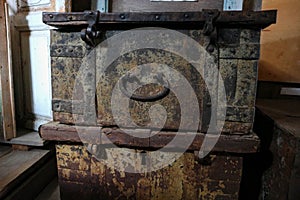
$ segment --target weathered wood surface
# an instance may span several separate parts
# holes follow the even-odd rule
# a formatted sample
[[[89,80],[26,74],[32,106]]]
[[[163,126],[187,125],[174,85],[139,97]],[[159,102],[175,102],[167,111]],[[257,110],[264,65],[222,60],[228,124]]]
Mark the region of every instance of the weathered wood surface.
[[[290,134],[296,138],[300,138],[300,104],[299,100],[295,100],[263,99],[258,99],[256,105],[257,108],[267,116],[273,120],[276,125],[277,126],[282,130],[288,134]]]
[[[12,151],[5,155],[0,158],[0,199],[6,195],[14,189],[18,185],[38,168],[43,163],[49,158],[50,153],[46,150],[34,150],[30,151]]]
[[[204,165],[196,159],[193,153],[186,153],[175,162],[167,167],[151,173],[135,174],[119,171],[113,167],[108,167],[89,154],[83,146],[73,145],[57,145],[57,154],[59,181],[62,199],[70,199],[74,198],[93,199],[101,198],[108,199],[170,199],[238,199],[239,188],[242,172],[242,158],[233,156],[211,155],[209,165]],[[117,162],[119,154],[112,149],[110,151],[116,161]]]
[[[9,153],[12,151],[12,148],[9,146],[0,145],[0,158]]]
[[[260,31],[255,29],[230,29],[220,29],[218,41],[220,45],[220,58],[219,62],[220,68],[220,72],[224,81],[227,98],[227,114],[223,132],[234,133],[249,133],[252,127],[256,87],[257,67],[257,60],[259,56],[259,45]],[[63,50],[58,54],[53,54],[52,61],[52,74],[53,102],[54,120],[67,124],[72,124],[76,122],[79,124],[84,122],[83,110],[84,106],[80,106],[84,95],[79,85],[75,85],[75,79],[82,63],[82,58],[76,57],[79,55],[70,53],[65,54]],[[110,94],[113,86],[118,78],[115,73],[108,76],[114,78],[102,79],[97,86],[97,125],[114,125],[111,114],[109,103],[111,98],[105,94]],[[68,33],[62,32],[52,31],[52,51],[56,51],[56,48],[71,48],[73,43],[81,47],[83,52],[86,52],[86,47],[80,38],[79,33],[73,32]],[[204,82],[193,85],[197,91],[200,106],[203,110],[202,129],[204,133],[209,122],[210,112],[206,96],[203,101],[203,96],[209,95],[208,92],[200,93],[204,88]],[[132,113],[134,118],[146,125],[148,113],[144,114],[148,107],[142,103],[138,103],[137,109],[142,105],[142,110],[139,109]],[[172,121],[169,120],[169,128],[177,128],[176,111]],[[120,64],[124,65],[124,61],[129,62],[128,66],[136,60],[139,56],[133,55],[130,62],[120,58]],[[72,98],[74,88],[79,88],[76,97]],[[201,45],[206,45],[201,37],[197,39]],[[193,31],[185,31],[189,36],[193,35]],[[113,33],[107,33],[108,38]],[[97,77],[102,76],[97,72]],[[166,56],[161,57],[165,61]],[[184,74],[191,74],[189,71]]]
[[[205,49],[209,49],[214,42],[214,48],[208,52],[215,60],[202,59],[204,67],[204,77],[201,77],[188,61],[179,55],[161,50],[147,49],[141,49],[126,53],[118,58],[103,71],[103,63],[105,59],[91,55],[91,49],[81,40],[79,30],[87,25],[86,13],[44,13],[43,21],[49,25],[61,25],[59,30],[51,32],[52,79],[53,97],[52,106],[54,121],[59,121],[66,124],[79,124],[105,126],[119,126],[133,128],[128,122],[133,121],[139,126],[147,126],[150,121],[148,110],[155,103],[161,104],[166,110],[167,118],[163,128],[167,130],[177,130],[179,125],[181,108],[175,95],[172,91],[163,98],[155,102],[150,102],[130,100],[130,117],[124,117],[128,109],[126,105],[120,107],[119,116],[113,116],[111,103],[113,90],[122,76],[135,67],[154,62],[167,65],[180,72],[190,83],[197,97],[200,114],[199,131],[207,132],[211,116],[212,104],[208,89],[208,85],[214,86],[210,94],[218,94],[217,88],[222,83],[217,81],[224,81],[227,98],[227,111],[223,133],[246,134],[251,132],[254,115],[254,106],[256,90],[257,72],[257,67],[260,51],[260,32],[261,28],[276,22],[276,11],[248,12],[220,12],[214,23],[217,28],[217,32],[211,37],[203,33],[203,26],[207,18],[206,11],[200,12],[166,12],[146,13],[139,8],[138,12],[126,12],[125,1],[112,2],[117,4],[112,13],[100,13],[98,24],[101,29],[101,41],[116,35],[121,31],[130,29],[132,24],[137,27],[150,26],[175,25],[173,29],[182,29],[181,32],[198,42]],[[161,87],[149,84],[137,90],[133,94],[143,97],[161,91]],[[80,67],[94,75],[81,82],[75,82],[81,73]],[[219,68],[222,79],[219,78],[217,73],[212,73],[209,65],[215,63]],[[93,50],[99,55],[103,55],[111,49],[97,47]],[[158,3],[150,2],[146,5],[174,5],[179,2]],[[172,41],[166,36],[165,44],[176,45],[180,40]],[[163,120],[158,112],[155,116],[159,122]],[[127,45],[120,47],[121,52],[126,52]],[[186,98],[190,105],[195,104],[190,99]],[[123,10],[122,13],[115,13],[118,9]],[[88,115],[95,116],[96,122],[90,117]],[[187,7],[193,3],[185,2]],[[96,86],[96,98],[93,90]],[[203,0],[195,3],[203,4]],[[162,74],[168,74],[165,69]],[[192,124],[194,118],[188,122]],[[211,4],[212,8],[217,4]],[[142,75],[146,80],[150,79]],[[205,84],[204,79],[209,80]],[[183,26],[178,27],[180,22]],[[188,128],[192,127],[187,123]],[[125,23],[125,27],[120,26]],[[142,38],[147,41],[147,37]],[[172,77],[177,81],[177,77]]]
[[[16,151],[30,151],[28,150],[32,149],[32,147],[24,145],[14,144],[12,144],[12,149]]]
[[[5,140],[0,139],[0,143],[7,144],[12,144],[23,145],[39,147],[44,146],[46,143],[46,141],[45,141],[40,137],[38,132],[28,130],[24,129],[25,130],[18,129],[18,135],[20,135],[21,136],[12,139],[8,141],[3,141]]]
[[[1,87],[0,91],[1,113],[2,117],[0,117],[1,122],[0,124],[1,134],[4,134],[4,139],[7,140],[14,138],[16,135],[15,114],[14,107],[13,82],[12,73],[11,46],[8,14],[8,7],[5,0],[0,1],[0,46],[1,44],[0,53],[1,57],[0,58],[0,63],[1,71],[0,75]]]
[[[195,11],[199,11],[203,9],[215,9],[222,10],[223,6],[223,0],[213,0],[209,1],[203,0],[199,0],[196,2],[153,2],[146,0],[138,0],[140,1],[132,0],[113,0],[109,3],[111,3],[111,12],[174,12]]]
[[[173,28],[184,27],[183,29],[194,27],[203,27],[207,19],[204,11],[200,12],[156,12],[152,13],[136,12],[107,13],[100,13],[99,19],[97,24],[101,29],[110,28],[114,29],[126,26],[134,27],[141,26],[146,26],[173,27]],[[215,26],[220,27],[253,28],[264,28],[276,22],[276,10],[268,10],[266,11],[260,11],[252,12],[254,11],[242,12],[231,11],[221,12],[214,21]],[[77,30],[88,25],[88,21],[83,12],[64,13],[50,12],[45,12],[43,15],[43,22],[51,26],[54,26],[62,28],[73,28],[73,30]]]
[[[53,122],[41,126],[40,131],[40,135],[44,140],[68,142],[79,142],[88,143],[94,145],[103,145],[113,143],[116,145],[132,148],[138,147],[148,149],[146,148],[156,149],[164,147],[167,144],[176,136],[176,132],[167,132],[163,131],[154,135],[155,131],[148,129],[142,130],[126,129],[125,132],[133,132],[143,134],[143,137],[147,135],[150,137],[143,138],[132,137],[116,128],[85,127],[79,126],[78,127],[70,125],[60,124],[57,122]],[[258,151],[260,143],[259,139],[254,133],[247,135],[221,135],[213,150],[214,151],[222,152],[245,153],[253,153]],[[206,135],[202,133],[195,134],[186,132],[188,133],[178,133],[178,137],[182,137],[182,141],[184,141],[186,137],[195,137],[192,143],[188,148],[188,150],[196,151],[199,150]],[[182,148],[179,146],[175,146],[172,148]],[[101,135],[107,136],[105,138]]]
[[[279,199],[284,199],[288,196],[289,199],[300,199],[299,187],[300,181],[299,175],[300,163],[300,104],[300,100],[290,100],[268,99],[259,99],[257,102],[256,126],[255,127],[262,140],[262,150],[267,151],[272,155],[272,161],[269,167],[263,175],[263,182],[261,190],[261,194],[266,200]]]
[[[57,176],[56,161],[56,160],[53,154],[53,157],[46,162],[42,164],[35,168],[35,171],[31,174],[23,181],[19,183],[17,187],[13,189],[13,191],[4,199],[12,199],[16,200],[21,199],[36,199],[37,197],[40,193],[49,183],[53,178]],[[46,198],[44,196],[43,200],[48,199],[51,197],[47,196]]]
[[[203,97],[206,91],[205,84],[203,79],[213,75],[215,81],[214,73],[207,73],[206,77],[201,77],[198,71],[193,67],[191,63],[182,57],[174,53],[158,49],[139,49],[120,56],[117,60],[104,71],[103,68],[97,68],[96,75],[98,81],[96,86],[97,88],[97,116],[99,116],[98,123],[103,126],[115,125],[118,122],[118,126],[127,127],[132,119],[140,127],[154,128],[158,127],[170,130],[175,130],[179,128],[181,117],[182,119],[182,108],[186,112],[191,113],[194,111],[192,106],[184,106],[181,104],[188,105],[198,104],[200,115],[200,123],[196,121],[197,118],[190,119],[184,125],[183,129],[193,127],[195,123],[201,128],[202,115],[207,117],[208,113],[203,112]],[[154,80],[158,74],[162,74],[164,81],[169,83],[171,90],[168,95],[153,102],[148,100],[143,102],[141,101],[130,100],[128,107],[125,101],[115,102],[121,105],[118,110],[118,114],[113,115],[111,103],[112,96],[114,88],[118,85],[118,81],[126,79],[125,74],[135,77],[143,83],[148,83]],[[134,88],[136,82],[130,83],[129,79],[128,84],[124,84],[124,88],[129,91],[133,91],[135,95],[143,96],[146,99],[155,94],[162,91],[161,83],[145,85],[135,91]],[[163,106],[166,111],[167,118],[165,123],[162,127],[151,121],[149,113],[150,108],[157,104]],[[181,31],[205,47],[209,38],[205,36],[201,30],[195,30],[191,31]],[[208,58],[200,64],[203,71],[207,72],[209,67],[215,64],[213,60],[217,60],[218,54],[217,52],[212,59]],[[182,42],[180,37],[176,40],[172,37],[165,37],[164,43],[171,48]],[[192,88],[190,91],[183,87],[182,75],[191,84]],[[156,119],[158,123],[164,120],[160,113],[156,113],[151,117]],[[98,54],[102,53],[106,54],[106,50],[96,47]],[[138,45],[139,40],[131,44],[132,46]],[[147,40],[151,41],[152,36],[147,37],[143,40]],[[129,109],[130,114],[130,118],[125,116]],[[117,95],[117,98],[123,99],[124,95]],[[101,58],[98,58],[97,63],[102,64]],[[94,66],[89,62],[82,65]],[[122,51],[129,47],[124,44]],[[210,92],[217,93],[217,89],[215,88]],[[186,89],[183,97],[183,92],[178,89]],[[193,92],[196,96],[197,100],[193,98]],[[160,64],[148,65],[154,62]],[[159,65],[169,66],[164,68]],[[151,123],[154,127],[149,126]],[[185,98],[185,102],[184,100],[179,98]]]

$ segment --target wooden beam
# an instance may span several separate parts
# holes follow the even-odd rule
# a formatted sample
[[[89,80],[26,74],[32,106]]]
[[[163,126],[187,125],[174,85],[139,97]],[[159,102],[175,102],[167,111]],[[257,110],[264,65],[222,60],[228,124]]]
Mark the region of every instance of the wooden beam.
[[[40,127],[40,135],[44,140],[64,142],[87,143],[95,145],[108,145],[112,143],[119,147],[136,148],[153,149],[153,150],[165,147],[175,136],[183,141],[188,137],[194,138],[192,143],[187,150],[196,151],[201,147],[206,135],[202,133],[193,134],[191,133],[180,133],[164,131],[157,133],[149,131],[146,129],[144,131],[135,129],[126,129],[126,132],[135,132],[135,134],[140,133],[144,136],[148,133],[149,137],[144,138],[132,137],[121,130],[117,128],[86,127],[75,126],[71,125],[60,124],[57,122],[51,122]],[[212,150],[218,152],[239,153],[254,153],[258,151],[260,145],[260,141],[257,135],[253,133],[246,135],[225,135],[221,134],[216,144]],[[173,149],[180,149],[185,146],[184,142],[181,144],[176,144],[179,146],[169,146]]]
[[[0,60],[1,86],[2,108],[3,126],[4,140],[8,140],[16,137],[15,112],[14,107],[13,84],[12,75],[12,68],[11,55],[10,48],[11,50],[10,37],[9,27],[8,12],[8,8],[7,4],[5,0],[1,0],[0,9],[0,36],[1,34],[0,41],[0,56],[1,54]]]

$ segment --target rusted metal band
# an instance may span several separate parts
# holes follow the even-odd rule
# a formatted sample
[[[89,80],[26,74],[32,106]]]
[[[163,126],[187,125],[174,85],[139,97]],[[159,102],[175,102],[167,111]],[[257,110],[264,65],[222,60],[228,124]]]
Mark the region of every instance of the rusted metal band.
[[[98,22],[97,23],[98,27],[105,28],[111,26],[117,27],[119,25],[127,25],[160,26],[169,26],[170,24],[183,25],[187,28],[191,25],[195,26],[204,26],[207,19],[207,15],[208,9],[204,12],[155,12],[140,12],[111,13],[100,13]],[[229,11],[220,11],[219,16],[215,20],[215,26],[229,26],[240,27],[242,26],[258,28],[264,28],[276,22],[277,10],[270,10],[266,11],[251,11],[247,12]],[[83,26],[85,27],[89,25],[86,15],[82,12],[59,13],[57,12],[43,12],[43,22],[49,25],[54,26],[60,27],[77,26]]]

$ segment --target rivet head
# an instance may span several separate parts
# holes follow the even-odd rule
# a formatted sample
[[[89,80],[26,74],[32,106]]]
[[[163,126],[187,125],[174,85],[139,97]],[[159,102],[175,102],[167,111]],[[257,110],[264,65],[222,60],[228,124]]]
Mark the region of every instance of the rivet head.
[[[186,18],[189,18],[189,15],[188,14],[184,14],[185,19]]]
[[[156,20],[159,20],[160,18],[159,14],[158,16],[157,14],[155,17]]]
[[[48,16],[51,18],[53,18],[53,15],[51,14]]]
[[[209,16],[210,15],[214,14],[214,12],[210,10],[208,12]]]
[[[207,51],[211,53],[215,52],[214,51],[214,46],[213,45],[209,45],[207,48]]]
[[[120,17],[121,19],[125,19],[125,15],[123,14],[121,14]]]

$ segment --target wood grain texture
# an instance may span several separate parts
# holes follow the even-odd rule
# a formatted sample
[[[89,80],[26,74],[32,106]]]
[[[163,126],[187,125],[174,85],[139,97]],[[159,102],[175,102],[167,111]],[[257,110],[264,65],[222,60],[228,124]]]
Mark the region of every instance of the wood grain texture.
[[[25,180],[6,197],[5,199],[36,199],[36,198],[45,187],[53,178],[57,176],[57,172],[56,165],[55,157],[51,159],[46,163],[40,166],[35,170],[34,174],[31,175]],[[48,200],[52,199],[48,196],[43,198],[43,200],[48,199]],[[58,196],[57,200],[59,199],[59,195],[56,196]]]
[[[154,135],[157,131],[144,130],[140,130],[140,132],[144,137],[146,133],[153,136],[152,137],[142,138],[132,137],[118,129],[94,127],[77,127],[70,125],[66,125],[55,122],[52,122],[41,126],[40,131],[41,137],[45,140],[68,142],[82,142],[94,145],[96,149],[98,145],[106,145],[111,143],[123,147],[133,148],[137,147],[142,148],[149,148],[153,149],[162,148],[172,140],[177,134],[179,138],[182,137],[182,141],[184,141],[185,137],[195,137],[192,143],[187,149],[192,151],[199,150],[206,135],[200,132],[195,135],[192,133],[184,133],[168,132],[162,131]],[[217,143],[212,151],[240,153],[253,153],[258,151],[260,140],[255,134],[241,135],[236,135],[233,134],[229,135],[221,135]],[[131,132],[139,133],[139,130],[130,129],[126,129],[126,131]],[[181,148],[180,143],[179,146],[169,147],[172,148]]]
[[[280,129],[294,136],[295,137],[300,139],[300,104],[299,100],[285,100],[263,99],[259,99],[258,98],[256,107],[260,110],[266,115],[269,116]]]
[[[263,1],[262,9],[278,9],[277,23],[267,28],[262,31],[261,46],[261,56],[259,66],[259,80],[265,81],[284,82],[289,82],[300,83],[300,34],[300,17],[299,13],[300,5],[300,0],[273,0],[271,1]]]
[[[32,132],[26,131],[26,133],[22,135],[21,134],[19,130],[18,133],[19,134],[22,136],[14,138],[8,142],[6,143],[13,144],[26,145],[30,146],[34,146],[39,147],[44,146],[45,142],[46,141],[42,140],[38,133],[39,132]]]
[[[2,48],[0,48],[0,52],[1,58],[0,56],[1,74],[1,81],[2,105],[3,127],[4,139],[8,140],[16,136],[15,114],[14,107],[13,84],[12,74],[11,55],[10,48],[11,50],[10,41],[10,34],[8,20],[8,8],[5,0],[0,1],[0,44]]]
[[[138,0],[140,1],[132,0],[113,0],[111,3],[111,11],[114,12],[135,12],[139,11],[146,12],[173,12],[196,11],[200,11],[203,9],[217,9],[222,10],[223,4],[223,0],[209,0],[211,1],[203,0],[199,0],[196,2],[152,2],[149,0]]]
[[[11,190],[22,181],[30,174],[35,171],[38,166],[38,164],[36,163],[42,162],[46,159],[48,159],[49,151],[45,150],[34,150],[30,151],[13,151],[10,153],[0,158],[0,198],[4,197]]]
[[[289,199],[300,199],[299,187],[300,181],[299,175],[300,171],[300,117],[300,107],[299,100],[289,100],[267,99],[260,99],[257,103],[256,119],[255,128],[258,134],[260,134],[264,145],[262,149],[267,149],[271,153],[267,155],[272,155],[272,162],[263,175],[263,182],[261,190],[261,194],[266,200],[279,199],[284,199],[288,196]]]

